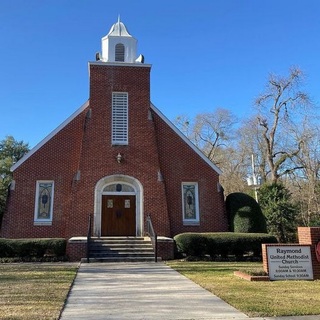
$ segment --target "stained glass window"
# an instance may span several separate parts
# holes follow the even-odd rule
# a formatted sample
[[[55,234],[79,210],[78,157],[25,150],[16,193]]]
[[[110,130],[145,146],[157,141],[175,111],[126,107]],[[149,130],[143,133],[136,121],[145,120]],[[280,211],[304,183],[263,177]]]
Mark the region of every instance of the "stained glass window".
[[[192,223],[199,222],[199,215],[198,194],[198,187],[197,183],[182,183],[182,189],[183,211],[183,221],[186,223]]]
[[[52,181],[38,181],[37,184],[36,198],[35,215],[35,221],[52,221],[53,201],[54,182]]]

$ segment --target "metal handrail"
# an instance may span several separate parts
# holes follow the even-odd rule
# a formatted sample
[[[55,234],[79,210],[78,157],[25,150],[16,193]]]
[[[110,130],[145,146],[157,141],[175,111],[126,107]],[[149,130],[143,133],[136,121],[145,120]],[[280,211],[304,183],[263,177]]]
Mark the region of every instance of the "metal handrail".
[[[92,234],[90,233],[92,233],[91,228],[92,230],[92,217],[90,213],[89,215],[88,231],[87,234],[87,247],[86,249],[87,263],[91,262],[90,261],[90,243]]]
[[[152,216],[148,215],[146,220],[147,224],[147,230],[146,232],[149,237],[150,237],[153,247],[155,255],[155,262],[157,262],[158,251],[157,236],[157,235],[154,230],[152,222],[151,217]]]

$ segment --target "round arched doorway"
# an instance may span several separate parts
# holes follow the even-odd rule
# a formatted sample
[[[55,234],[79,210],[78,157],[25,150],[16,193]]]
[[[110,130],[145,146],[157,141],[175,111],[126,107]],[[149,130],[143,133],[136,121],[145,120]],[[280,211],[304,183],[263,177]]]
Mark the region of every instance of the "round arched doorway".
[[[133,177],[122,175],[111,175],[103,178],[97,182],[95,189],[94,222],[93,220],[94,229],[93,232],[95,236],[99,237],[104,236],[143,236],[143,188],[140,182]]]

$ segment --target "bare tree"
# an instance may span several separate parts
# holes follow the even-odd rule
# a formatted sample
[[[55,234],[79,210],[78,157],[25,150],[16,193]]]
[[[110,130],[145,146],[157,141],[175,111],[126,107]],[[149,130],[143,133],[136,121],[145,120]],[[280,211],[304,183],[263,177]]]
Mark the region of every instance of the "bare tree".
[[[311,105],[310,100],[307,94],[299,91],[303,78],[303,72],[298,68],[292,68],[288,76],[284,77],[274,75],[270,75],[265,93],[261,94],[257,99],[255,103],[258,108],[258,117],[257,115],[258,124],[262,130],[262,138],[266,155],[266,160],[271,178],[271,182],[277,182],[280,177],[290,173],[298,169],[294,164],[293,160],[301,151],[303,141],[300,139],[291,139],[290,130],[294,125],[295,122],[301,120],[301,114],[306,111],[304,108]]]
[[[220,160],[219,157],[219,149],[226,147],[229,142],[233,137],[233,127],[237,121],[236,118],[229,110],[219,108],[211,113],[202,113],[197,115],[193,121],[184,115],[177,117],[175,123],[180,130],[213,162],[219,165]]]
[[[301,127],[299,131],[299,137],[303,137],[301,147],[301,151],[295,159],[296,167],[300,167],[302,169],[294,171],[290,178],[291,190],[299,205],[300,209],[300,219],[302,224],[306,226],[310,226],[315,224],[319,224],[320,220],[320,143],[320,130],[316,124],[311,125],[311,121],[308,120],[301,124]]]
[[[242,154],[243,160],[243,164],[246,168],[245,177],[248,173],[252,174],[252,155],[254,155],[256,173],[261,177],[262,181],[266,181],[268,171],[267,166],[266,153],[267,155],[266,149],[262,135],[262,130],[256,117],[252,117],[244,120],[241,127],[237,130],[237,147],[238,153]]]
[[[224,148],[220,155],[220,167],[223,172],[221,176],[220,181],[224,189],[224,193],[226,196],[231,193],[236,192],[248,192],[248,187],[245,178],[247,174],[246,157],[247,155],[241,152],[241,150],[234,147]]]

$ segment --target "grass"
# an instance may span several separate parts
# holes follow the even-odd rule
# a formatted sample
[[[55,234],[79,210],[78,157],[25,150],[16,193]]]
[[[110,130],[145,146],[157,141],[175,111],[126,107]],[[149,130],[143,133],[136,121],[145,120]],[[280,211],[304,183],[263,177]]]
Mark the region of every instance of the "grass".
[[[312,315],[320,314],[320,281],[281,281],[259,282],[251,282],[234,276],[233,272],[238,271],[257,270],[261,269],[261,263],[235,262],[198,262],[172,261],[167,264],[204,288],[208,290],[239,310],[251,317],[293,316]]]
[[[43,263],[20,263],[16,264],[0,264],[0,319],[3,320],[49,320],[58,319],[71,285],[76,274],[77,268],[76,264],[63,264],[57,263],[53,264]]]
[[[261,271],[261,263],[237,262],[196,262],[172,261],[167,264],[246,314],[251,317],[296,316],[320,314],[320,281],[287,281],[253,282],[247,281],[233,275],[233,271],[241,271],[245,272],[250,270],[254,273]],[[77,264],[51,263],[19,263],[17,264],[0,264],[0,320],[48,320],[58,319],[73,280],[76,274]]]

